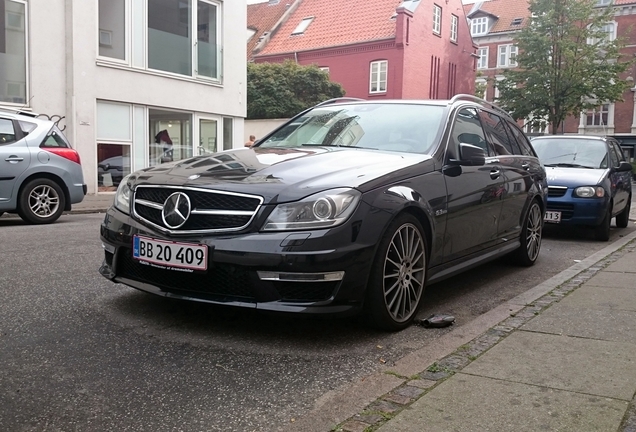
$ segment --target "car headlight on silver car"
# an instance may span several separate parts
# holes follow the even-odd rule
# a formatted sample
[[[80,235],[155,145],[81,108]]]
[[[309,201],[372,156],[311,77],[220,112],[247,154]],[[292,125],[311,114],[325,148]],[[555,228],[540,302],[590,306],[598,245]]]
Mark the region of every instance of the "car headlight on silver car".
[[[130,204],[131,190],[128,184],[129,174],[123,178],[118,187],[115,195],[114,202],[114,207],[126,214],[130,214]]]
[[[574,189],[574,196],[584,198],[591,198],[595,197],[597,198],[601,198],[605,196],[605,191],[603,187],[599,186],[581,186],[583,187],[578,187]]]
[[[340,188],[325,191],[312,195],[298,202],[279,204],[270,215],[263,227],[263,231],[276,231],[325,228],[333,227],[341,224],[348,219],[355,210],[362,194],[354,189]]]

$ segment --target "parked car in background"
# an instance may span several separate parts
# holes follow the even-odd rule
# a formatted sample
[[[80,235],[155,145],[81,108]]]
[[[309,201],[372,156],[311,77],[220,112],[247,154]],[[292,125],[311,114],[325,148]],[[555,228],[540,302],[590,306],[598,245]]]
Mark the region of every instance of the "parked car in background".
[[[105,255],[100,272],[110,280],[166,297],[278,311],[320,314],[344,314],[362,311],[379,328],[396,331],[410,325],[420,305],[425,285],[510,253],[520,265],[534,265],[540,252],[547,186],[545,172],[525,135],[504,111],[474,96],[461,95],[445,101],[367,101],[346,99],[326,102],[300,114],[249,148],[220,152],[140,170],[123,179],[100,229]]]
[[[593,227],[596,239],[604,241],[609,240],[611,219],[616,217],[616,226],[621,228],[628,227],[632,190],[631,186],[632,170],[631,164],[625,160],[624,154],[618,142],[614,138],[595,136],[572,135],[570,136],[545,136],[533,138],[532,144],[540,159],[546,168],[549,188],[548,205],[545,217],[546,222],[555,224],[588,226]]]
[[[0,215],[5,212],[18,213],[23,220],[32,224],[52,223],[58,219],[65,210],[70,210],[72,205],[82,201],[86,193],[86,189],[79,154],[74,150],[58,127],[51,121],[38,118],[35,114],[0,109]]]

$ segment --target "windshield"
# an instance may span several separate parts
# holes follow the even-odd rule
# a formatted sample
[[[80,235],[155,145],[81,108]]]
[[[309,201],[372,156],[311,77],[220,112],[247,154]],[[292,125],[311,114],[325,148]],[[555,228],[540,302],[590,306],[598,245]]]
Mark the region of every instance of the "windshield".
[[[331,146],[348,147],[428,154],[433,151],[442,127],[446,108],[442,106],[411,104],[358,104],[323,107],[316,108],[297,118],[276,132],[266,140],[258,143],[258,147],[268,148],[275,147]]]
[[[600,140],[587,139],[555,138],[537,139],[532,141],[532,145],[537,153],[540,160],[545,166],[553,166],[583,168],[604,169],[608,167],[607,148],[605,142]]]

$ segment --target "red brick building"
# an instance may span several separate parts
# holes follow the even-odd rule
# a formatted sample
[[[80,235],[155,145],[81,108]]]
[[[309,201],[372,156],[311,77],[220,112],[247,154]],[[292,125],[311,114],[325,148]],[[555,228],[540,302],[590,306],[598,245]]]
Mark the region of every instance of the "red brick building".
[[[479,90],[487,86],[483,95],[488,101],[496,101],[498,95],[495,83],[503,78],[503,70],[517,66],[514,60],[517,50],[513,40],[515,33],[525,26],[529,18],[528,0],[487,0],[464,6],[473,39],[478,46],[477,73],[476,83]],[[610,135],[619,138],[630,157],[634,158],[634,145],[636,141],[636,69],[633,69],[620,78],[629,81],[632,88],[623,94],[623,102],[609,103],[602,103],[595,109],[581,114],[579,118],[569,117],[564,124],[562,134],[581,134]],[[625,55],[629,57],[636,55],[636,0],[598,0],[598,6],[603,7],[612,4],[615,12],[613,21],[608,23],[606,27],[609,38],[622,37],[626,39]],[[525,127],[526,132],[533,134],[547,132],[547,130],[535,130]]]
[[[475,52],[461,0],[408,0],[401,2],[393,0],[370,0],[360,3],[325,0],[308,0],[284,1],[272,0],[268,3],[248,5],[248,29],[255,26],[256,15],[262,16],[268,4],[272,7],[285,3],[287,9],[269,30],[257,29],[254,34],[262,33],[252,51],[248,45],[248,57],[257,62],[280,62],[290,59],[304,65],[314,64],[329,72],[330,79],[343,85],[347,96],[368,99],[403,99],[448,98],[459,93],[474,93],[475,73]]]

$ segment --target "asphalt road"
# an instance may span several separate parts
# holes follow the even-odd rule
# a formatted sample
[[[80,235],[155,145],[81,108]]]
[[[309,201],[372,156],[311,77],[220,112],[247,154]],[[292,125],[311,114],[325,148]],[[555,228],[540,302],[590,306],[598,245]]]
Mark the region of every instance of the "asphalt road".
[[[0,218],[0,431],[60,430],[65,431],[270,431],[301,417],[323,398],[414,351],[424,347],[450,330],[415,326],[396,334],[380,333],[366,328],[359,319],[337,320],[316,320],[170,301],[111,283],[96,273],[103,257],[97,230],[103,215],[65,215],[52,226],[26,226],[18,219]],[[533,268],[517,268],[502,259],[427,288],[421,317],[440,312],[455,314],[459,326],[543,281],[608,245],[580,231],[551,230],[547,232],[538,262]],[[632,223],[628,229],[613,229],[611,241],[636,229]]]

